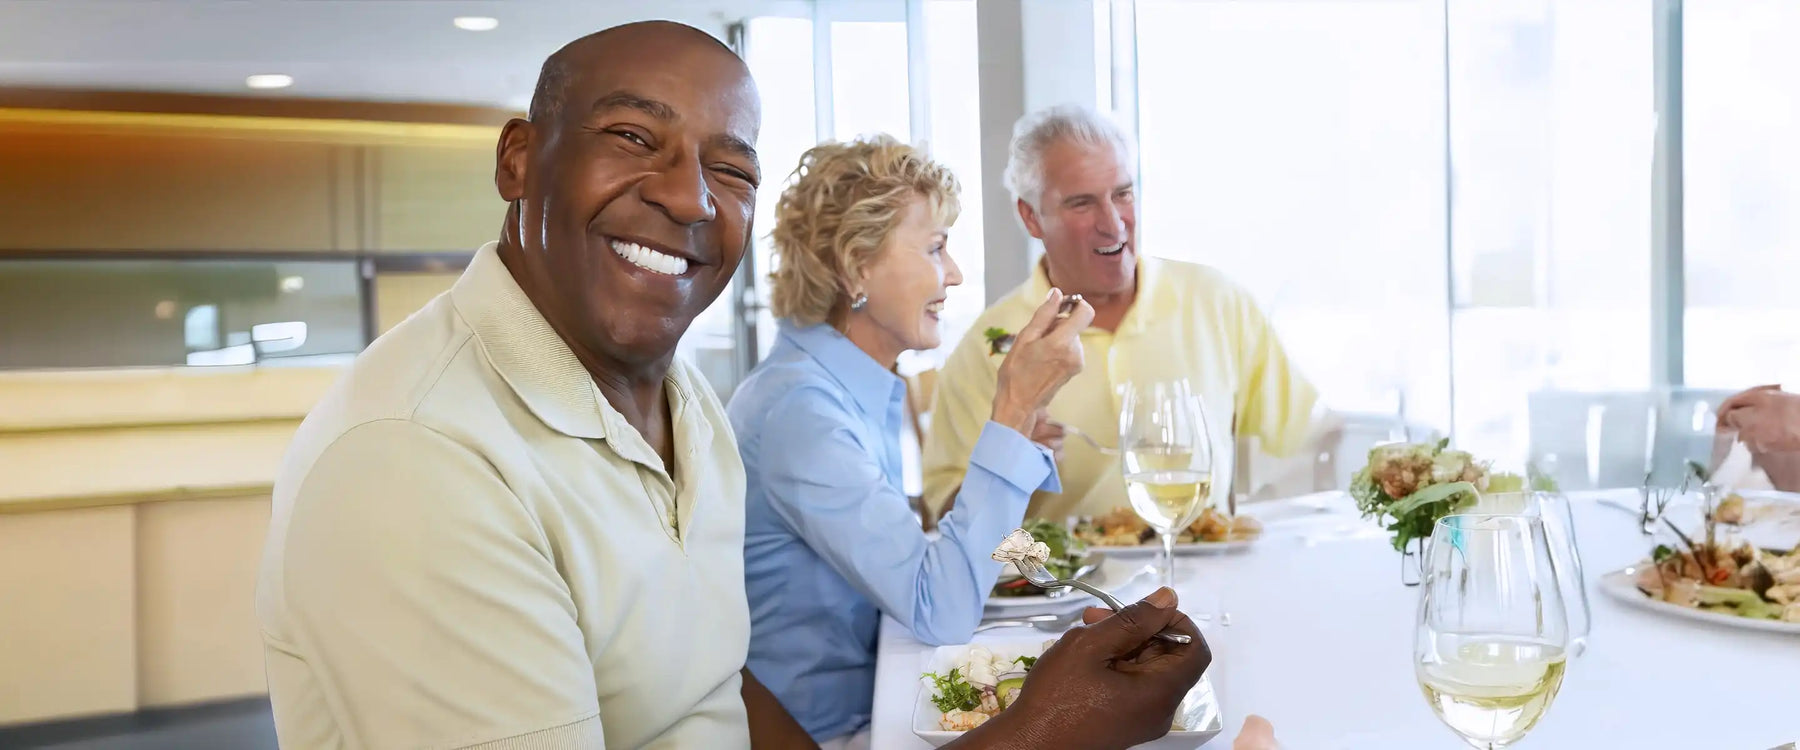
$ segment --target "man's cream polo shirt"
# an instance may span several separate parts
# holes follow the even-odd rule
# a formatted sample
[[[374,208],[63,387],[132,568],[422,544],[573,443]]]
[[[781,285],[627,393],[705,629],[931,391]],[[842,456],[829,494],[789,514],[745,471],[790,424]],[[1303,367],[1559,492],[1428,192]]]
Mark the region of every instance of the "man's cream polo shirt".
[[[1138,258],[1138,295],[1114,333],[1092,326],[1081,333],[1085,368],[1059,391],[1047,407],[1050,417],[1109,443],[1116,442],[1125,383],[1185,377],[1204,401],[1213,449],[1215,477],[1232,475],[1235,422],[1237,435],[1256,435],[1268,453],[1286,456],[1306,443],[1318,393],[1288,359],[1275,331],[1248,293],[1211,267],[1152,257]],[[922,461],[924,499],[939,514],[962,482],[974,444],[992,409],[1001,357],[992,354],[984,333],[990,326],[1015,332],[1024,327],[1051,289],[1042,261],[1028,280],[983,313],[948,357],[940,374]],[[1097,515],[1128,506],[1121,463],[1078,440],[1066,440],[1058,468],[1062,493],[1036,492],[1026,516],[1060,519],[1075,515]],[[1211,504],[1222,506],[1230,482],[1214,481]]]
[[[665,383],[674,421],[676,465],[672,479],[653,450],[600,393],[583,367],[519,289],[490,243],[449,291],[374,343],[306,419],[288,452],[275,487],[273,515],[256,596],[278,735],[283,747],[734,748],[750,743],[739,683],[750,634],[743,573],[743,470],[724,411],[695,368],[678,360]]]

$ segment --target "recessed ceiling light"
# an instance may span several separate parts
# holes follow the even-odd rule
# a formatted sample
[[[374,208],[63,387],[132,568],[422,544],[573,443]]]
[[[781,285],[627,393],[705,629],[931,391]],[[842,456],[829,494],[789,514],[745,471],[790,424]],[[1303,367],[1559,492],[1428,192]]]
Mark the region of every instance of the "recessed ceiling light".
[[[283,74],[258,74],[248,76],[245,80],[246,85],[253,89],[272,89],[285,88],[291,86],[295,80],[291,76]]]
[[[305,281],[304,277],[298,276],[285,276],[280,279],[279,284],[280,290],[285,293],[293,293],[298,292],[304,289]]]
[[[453,19],[453,23],[457,28],[470,31],[488,31],[496,28],[499,24],[498,18],[482,16],[462,16]]]

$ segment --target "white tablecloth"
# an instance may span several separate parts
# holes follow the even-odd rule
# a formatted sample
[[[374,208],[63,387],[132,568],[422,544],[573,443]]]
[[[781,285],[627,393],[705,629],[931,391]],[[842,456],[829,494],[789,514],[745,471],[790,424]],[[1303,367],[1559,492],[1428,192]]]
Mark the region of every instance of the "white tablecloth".
[[[1398,556],[1372,522],[1357,520],[1351,499],[1341,495],[1330,505],[1339,511],[1273,525],[1249,553],[1177,559],[1177,587],[1185,605],[1222,594],[1233,625],[1206,631],[1217,657],[1211,670],[1227,720],[1226,732],[1207,748],[1228,748],[1247,711],[1269,717],[1287,750],[1462,747],[1431,712],[1414,680],[1411,653],[1417,590],[1400,584]],[[1600,575],[1642,559],[1647,547],[1633,514],[1602,503],[1590,492],[1573,500],[1593,611],[1593,628],[1586,654],[1571,662],[1561,692],[1543,722],[1517,748],[1763,750],[1800,738],[1800,638],[1694,622],[1635,609],[1605,596],[1594,584]],[[915,750],[929,747],[910,728],[920,672],[931,650],[887,619],[881,636],[872,730],[873,750]],[[1034,636],[1035,630],[1005,629],[978,634],[978,641]],[[1121,594],[1143,595],[1149,582],[1142,580]],[[1266,503],[1246,509],[1254,516]]]

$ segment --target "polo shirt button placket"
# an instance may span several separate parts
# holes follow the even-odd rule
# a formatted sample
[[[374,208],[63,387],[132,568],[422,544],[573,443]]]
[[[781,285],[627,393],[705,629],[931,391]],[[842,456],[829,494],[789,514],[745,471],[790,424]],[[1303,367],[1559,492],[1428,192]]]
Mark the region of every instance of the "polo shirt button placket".
[[[678,511],[672,492],[672,487],[668,487],[672,494],[666,495],[663,504],[667,526],[667,532],[672,540],[679,546],[681,544]]]
[[[673,482],[661,471],[645,465],[638,466],[641,482],[650,501],[655,504],[660,513],[663,527],[669,538],[679,546],[681,543],[677,510],[674,500],[674,491]]]

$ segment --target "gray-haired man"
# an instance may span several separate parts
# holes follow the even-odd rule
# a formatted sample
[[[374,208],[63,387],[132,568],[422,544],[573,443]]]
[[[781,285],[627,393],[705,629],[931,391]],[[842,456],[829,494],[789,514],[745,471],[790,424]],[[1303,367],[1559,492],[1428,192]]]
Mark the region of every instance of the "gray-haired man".
[[[1284,456],[1307,444],[1318,394],[1291,364],[1274,331],[1250,294],[1210,267],[1143,256],[1136,245],[1136,190],[1132,141],[1113,121],[1086,108],[1064,105],[1029,114],[1016,125],[1005,176],[1023,226],[1046,247],[1029,280],[985,311],[948,359],[940,376],[923,463],[926,506],[940,513],[957,488],[993,396],[999,360],[984,337],[989,329],[1019,330],[1051,286],[1082,295],[1097,311],[1092,327],[1081,335],[1088,367],[1059,392],[1040,424],[1068,425],[1092,435],[1117,434],[1119,385],[1138,379],[1185,378],[1204,399],[1219,473],[1230,472],[1230,435],[1257,436],[1266,452]],[[1054,518],[1103,514],[1126,504],[1119,461],[1081,443],[1070,443],[1058,465],[1063,491],[1034,496],[1027,516]],[[1056,440],[1054,429],[1033,439]]]

